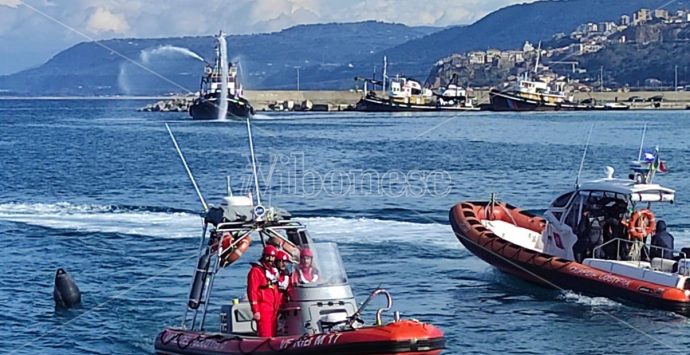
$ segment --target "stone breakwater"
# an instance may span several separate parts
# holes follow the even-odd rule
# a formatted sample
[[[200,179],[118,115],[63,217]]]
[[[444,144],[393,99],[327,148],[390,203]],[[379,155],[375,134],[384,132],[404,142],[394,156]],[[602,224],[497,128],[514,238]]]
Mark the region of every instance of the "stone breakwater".
[[[145,113],[146,112],[188,112],[190,106],[195,98],[196,97],[192,97],[187,96],[183,97],[175,97],[168,99],[155,102],[156,103],[149,104],[137,110]]]
[[[361,93],[346,91],[245,91],[245,97],[251,104],[257,112],[262,111],[344,111],[352,108],[361,97]],[[143,107],[138,111],[149,112],[187,112],[189,107],[197,96],[180,96],[161,100]]]

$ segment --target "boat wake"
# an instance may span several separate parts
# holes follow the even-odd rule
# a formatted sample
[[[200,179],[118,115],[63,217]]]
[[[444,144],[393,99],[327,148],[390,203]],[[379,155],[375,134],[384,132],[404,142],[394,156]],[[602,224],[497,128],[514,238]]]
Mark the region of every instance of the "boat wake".
[[[621,306],[621,304],[613,300],[603,297],[594,297],[582,295],[571,291],[563,291],[558,298],[566,302],[576,303],[576,304],[595,307],[603,307],[608,308]]]
[[[46,228],[68,230],[89,233],[113,233],[173,239],[182,238],[198,238],[202,217],[193,213],[181,211],[169,211],[148,207],[119,206],[109,205],[79,205],[65,202],[51,204],[37,203],[8,203],[0,204],[0,221],[4,221],[27,224]],[[455,249],[462,249],[455,240],[449,226],[442,224],[417,223],[365,218],[352,219],[337,217],[310,217],[298,219],[307,225],[316,240],[343,243],[383,244],[392,243],[422,243],[436,247]]]
[[[42,204],[10,203],[0,204],[0,221],[8,221],[54,229],[73,230],[79,232],[102,233],[114,233],[169,238],[176,238],[197,237],[201,218],[194,214],[182,212],[160,212],[106,205],[76,205],[65,202],[51,204]]]

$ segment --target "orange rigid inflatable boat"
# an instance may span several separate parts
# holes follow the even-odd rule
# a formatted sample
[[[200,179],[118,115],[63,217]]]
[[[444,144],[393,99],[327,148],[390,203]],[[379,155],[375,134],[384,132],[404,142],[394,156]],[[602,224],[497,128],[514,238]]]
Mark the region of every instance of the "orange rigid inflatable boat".
[[[408,354],[412,355],[431,354],[439,354],[444,346],[443,334],[438,328],[412,320],[402,320],[384,325],[365,327],[350,331],[336,332],[322,334],[295,336],[283,336],[271,338],[245,337],[227,334],[201,334],[189,331],[168,329],[159,334],[156,340],[156,351],[160,354],[320,354]]]
[[[638,176],[636,180],[614,179],[612,170],[607,178],[586,183],[571,191],[556,198],[542,218],[503,202],[461,202],[451,208],[449,218],[454,234],[464,246],[478,257],[502,271],[546,287],[571,290],[690,315],[690,261],[685,254],[644,244],[644,238],[653,233],[650,207],[653,202],[674,202],[675,191],[658,185],[646,182]],[[608,239],[587,246],[588,235],[579,235],[582,226],[588,226],[587,231],[593,235],[609,228],[605,235]],[[627,225],[618,236],[611,236],[613,228],[604,221],[620,220],[622,226]],[[674,255],[673,259],[664,259],[670,255]]]
[[[167,326],[157,335],[154,345],[156,354],[214,354],[235,355],[258,354],[391,354],[438,355],[445,347],[445,337],[438,327],[412,319],[402,319],[399,311],[392,311],[393,301],[391,294],[383,288],[376,288],[361,305],[356,300],[336,243],[315,243],[304,224],[292,219],[292,215],[284,209],[262,205],[249,118],[246,120],[255,189],[255,195],[234,195],[228,178],[228,195],[216,206],[206,204],[171,130],[167,127],[181,160],[195,188],[204,211],[198,255],[181,324],[175,327]],[[318,276],[309,280],[303,278],[285,285],[278,279],[268,280],[259,287],[281,298],[280,302],[271,299],[263,301],[277,311],[269,321],[270,336],[262,336],[268,332],[260,332],[255,309],[249,299],[247,285],[244,278],[230,278],[235,291],[240,293],[231,301],[222,296],[212,297],[216,276],[228,268],[237,266],[236,261],[248,251],[254,240],[264,249],[269,244],[284,251],[292,262],[307,262]],[[373,322],[365,322],[367,307],[379,296],[385,296],[385,306],[377,308]],[[289,265],[275,264],[275,268],[282,267],[283,275],[301,274],[296,264],[291,272]],[[219,322],[207,321],[208,315],[216,312],[218,306]]]

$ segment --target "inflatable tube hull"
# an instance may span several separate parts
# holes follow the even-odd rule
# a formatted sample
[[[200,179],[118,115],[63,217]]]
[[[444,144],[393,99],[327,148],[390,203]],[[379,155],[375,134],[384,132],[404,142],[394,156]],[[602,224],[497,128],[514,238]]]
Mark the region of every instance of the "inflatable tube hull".
[[[451,208],[449,217],[451,226],[458,240],[473,254],[502,271],[533,283],[546,287],[564,290],[571,290],[595,296],[601,296],[625,302],[671,311],[685,315],[690,315],[690,298],[684,290],[607,272],[573,261],[527,249],[501,238],[486,228],[481,222],[490,206],[487,202],[462,202]],[[494,219],[500,219],[507,222],[512,221],[519,226],[541,233],[546,223],[541,217],[533,215],[507,204],[502,203],[500,208],[493,207]]]
[[[265,338],[215,333],[206,333],[175,329],[166,329],[157,336],[155,346],[156,354],[212,354],[216,355],[241,354],[266,355],[271,354],[327,354],[331,355],[344,354],[406,354],[410,355],[439,354],[445,346],[445,341],[442,331],[431,325],[409,320],[404,320],[382,326],[360,328],[355,330],[308,336],[300,336]]]

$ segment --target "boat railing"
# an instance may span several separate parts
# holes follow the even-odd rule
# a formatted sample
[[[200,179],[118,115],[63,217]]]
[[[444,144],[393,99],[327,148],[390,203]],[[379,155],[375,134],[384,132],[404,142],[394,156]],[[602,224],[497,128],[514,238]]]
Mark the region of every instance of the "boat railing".
[[[369,296],[361,305],[353,315],[349,317],[349,322],[351,326],[356,322],[372,300],[378,295],[383,294],[386,298],[386,307],[380,308],[376,311],[376,325],[382,325],[382,313],[391,309],[392,307],[392,298],[390,294],[387,290],[380,288],[376,288]]]
[[[643,262],[649,262],[652,269],[659,268],[686,276],[690,276],[690,261],[686,251],[645,244],[643,240],[633,240],[618,238],[614,238],[592,249],[592,258],[597,259],[623,261],[634,264],[638,267],[644,267]],[[661,265],[651,265],[652,259],[661,258]],[[671,269],[664,267],[664,263],[669,264],[674,264]],[[615,250],[615,255],[611,252]]]

